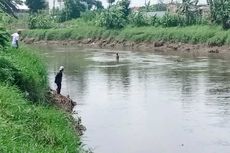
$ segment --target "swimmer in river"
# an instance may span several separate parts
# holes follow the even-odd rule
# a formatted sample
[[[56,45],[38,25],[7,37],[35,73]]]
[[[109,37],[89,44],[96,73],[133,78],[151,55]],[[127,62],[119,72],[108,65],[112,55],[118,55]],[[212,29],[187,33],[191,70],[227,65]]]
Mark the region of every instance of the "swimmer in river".
[[[116,53],[116,60],[119,61],[119,55],[120,54]]]

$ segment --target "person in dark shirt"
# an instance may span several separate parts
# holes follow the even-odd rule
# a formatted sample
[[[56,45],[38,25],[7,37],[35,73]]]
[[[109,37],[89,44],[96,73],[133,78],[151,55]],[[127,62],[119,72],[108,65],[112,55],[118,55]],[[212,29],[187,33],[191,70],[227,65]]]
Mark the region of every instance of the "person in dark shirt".
[[[62,77],[64,68],[64,66],[60,66],[59,71],[55,77],[55,82],[57,85],[57,90],[56,88],[57,94],[60,94],[61,90]]]

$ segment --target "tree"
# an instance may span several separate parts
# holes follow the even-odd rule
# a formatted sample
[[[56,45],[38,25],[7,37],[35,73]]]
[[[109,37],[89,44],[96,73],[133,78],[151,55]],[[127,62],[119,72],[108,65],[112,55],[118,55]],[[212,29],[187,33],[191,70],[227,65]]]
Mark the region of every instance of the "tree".
[[[87,4],[88,11],[89,10],[91,10],[93,6],[97,8],[95,9],[102,9],[103,7],[102,2],[98,0],[81,0],[79,1]]]
[[[182,3],[179,8],[179,13],[183,14],[184,16],[185,14],[186,20],[186,24],[191,24],[192,20],[193,20],[194,16],[197,12],[197,8],[198,0],[182,0]]]
[[[130,14],[130,7],[129,9],[130,4],[130,0],[120,0],[122,1],[118,1],[116,5],[117,5],[117,7],[121,9],[121,10],[124,14],[125,18]]]
[[[95,7],[98,9],[103,9],[104,8],[101,1],[97,0],[95,2]]]
[[[214,8],[215,6],[214,10],[215,8],[216,20],[217,22],[222,24],[223,29],[229,29],[230,27],[230,1],[228,0],[216,0],[212,1],[214,2]]]
[[[207,0],[207,3],[209,6],[210,11],[211,19],[212,22],[216,21],[216,15],[214,5],[213,0]]]
[[[12,16],[16,17],[14,13],[14,11],[15,11],[17,10],[16,5],[16,4],[20,4],[22,3],[21,0],[13,0],[15,1],[11,0],[0,0],[0,12],[6,13]]]
[[[47,4],[45,0],[26,0],[26,3],[25,4],[29,7],[31,12],[38,12],[38,10],[41,10],[46,8],[47,6]]]
[[[80,17],[81,12],[82,10],[82,12],[86,10],[86,5],[80,2],[80,0],[65,0],[64,2],[64,6],[65,6],[61,13],[60,18],[59,16],[59,21],[61,22],[73,19]]]
[[[228,0],[207,0],[208,6],[209,4],[211,19],[211,21],[219,24],[222,24],[223,29],[229,29],[230,27],[230,1]]]
[[[109,8],[112,4],[113,2],[114,4],[115,0],[107,0],[108,4],[109,2]]]

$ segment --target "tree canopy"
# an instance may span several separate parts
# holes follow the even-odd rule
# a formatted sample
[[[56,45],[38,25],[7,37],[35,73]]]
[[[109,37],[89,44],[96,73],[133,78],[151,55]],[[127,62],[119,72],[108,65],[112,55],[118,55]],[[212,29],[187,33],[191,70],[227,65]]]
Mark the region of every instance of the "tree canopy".
[[[47,4],[45,0],[26,0],[26,3],[25,4],[29,7],[31,12],[38,12],[38,10],[41,10],[46,8],[47,6]]]
[[[17,9],[16,4],[20,4],[22,3],[21,0],[0,0],[0,12],[6,13],[12,16],[16,17],[14,13],[14,11],[18,10]]]

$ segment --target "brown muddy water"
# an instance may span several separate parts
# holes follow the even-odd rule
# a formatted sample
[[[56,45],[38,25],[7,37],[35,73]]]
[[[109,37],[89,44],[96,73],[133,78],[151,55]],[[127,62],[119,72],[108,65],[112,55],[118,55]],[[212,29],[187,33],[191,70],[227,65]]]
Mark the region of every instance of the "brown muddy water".
[[[81,117],[84,125],[86,126],[87,130],[82,138],[84,143],[95,153],[230,153],[230,58],[222,57],[183,57],[164,55],[149,52],[127,51],[117,51],[120,56],[119,63],[116,59],[115,51],[99,49],[92,49],[73,47],[66,48],[62,47],[54,47],[50,46],[42,49],[42,53],[47,57],[50,82],[51,87],[55,88],[54,82],[54,77],[57,70],[60,65],[65,65],[62,94],[66,95],[69,94],[78,104],[76,110]]]

